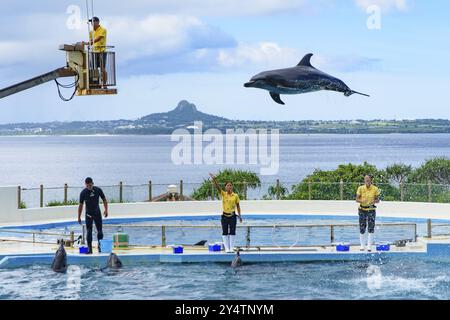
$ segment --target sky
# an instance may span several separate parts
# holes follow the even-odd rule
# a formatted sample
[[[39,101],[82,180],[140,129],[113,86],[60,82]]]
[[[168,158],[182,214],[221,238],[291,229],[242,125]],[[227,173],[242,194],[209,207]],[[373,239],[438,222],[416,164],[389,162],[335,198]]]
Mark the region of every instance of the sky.
[[[199,110],[233,119],[260,120],[311,120],[450,118],[450,25],[448,21],[450,2],[445,0],[173,0],[94,0],[94,13],[108,31],[108,44],[116,46],[118,96],[76,97],[68,103],[59,99],[55,84],[51,82],[0,100],[0,123],[87,120],[134,119],[151,113],[168,111],[176,106],[180,100],[187,100],[197,105]],[[65,65],[65,54],[57,49],[59,44],[87,40],[85,0],[3,0],[0,15],[0,89]],[[370,94],[370,98],[356,95],[349,97],[333,92],[319,92],[300,95],[282,96],[287,106],[281,106],[272,101],[267,91],[243,87],[244,83],[260,71],[295,66],[306,53],[313,53],[312,64],[321,70],[340,78],[352,89]]]

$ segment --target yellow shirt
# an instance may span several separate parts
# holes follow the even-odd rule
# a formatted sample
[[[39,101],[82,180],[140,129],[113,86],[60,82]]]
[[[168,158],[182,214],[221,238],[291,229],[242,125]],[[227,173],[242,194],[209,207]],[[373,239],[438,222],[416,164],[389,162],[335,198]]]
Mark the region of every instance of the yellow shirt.
[[[236,207],[240,200],[238,195],[235,193],[228,194],[228,192],[222,190],[221,193],[223,208],[223,212],[227,215],[232,216],[236,209]]]
[[[106,29],[101,26],[100,26],[96,29],[98,30],[91,31],[90,38],[91,41],[94,40],[99,37],[103,37],[101,39],[93,44],[93,52],[97,53],[101,53],[106,51],[107,36],[107,32]]]
[[[360,200],[361,200],[360,206],[363,207],[371,206],[374,202],[380,195],[380,191],[376,186],[372,185],[371,185],[368,189],[366,185],[363,185],[357,188],[357,195],[360,196]],[[363,210],[369,210],[371,209],[367,209],[361,208]]]

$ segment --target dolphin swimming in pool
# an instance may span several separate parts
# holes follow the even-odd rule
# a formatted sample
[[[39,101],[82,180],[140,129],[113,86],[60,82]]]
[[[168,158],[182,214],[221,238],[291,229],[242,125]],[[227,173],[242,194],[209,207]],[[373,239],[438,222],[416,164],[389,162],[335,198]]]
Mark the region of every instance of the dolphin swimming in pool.
[[[280,94],[299,94],[323,90],[342,92],[347,97],[353,94],[357,94],[369,97],[369,95],[352,90],[342,81],[317,69],[311,65],[310,59],[314,55],[310,53],[304,56],[297,66],[289,68],[267,71],[262,72],[252,77],[250,81],[244,84],[244,87],[251,88],[257,88],[267,90],[274,101],[282,105],[286,104],[280,99]]]
[[[238,267],[242,265],[242,261],[240,257],[240,251],[238,250],[236,254],[236,256],[233,260],[231,264],[231,267],[234,268]]]
[[[107,265],[103,268],[101,269],[102,271],[107,269],[112,270],[117,270],[121,268],[122,268],[123,265],[121,261],[115,253],[111,253],[108,259]]]
[[[55,254],[55,255],[54,259],[52,263],[52,270],[55,272],[61,273],[65,273],[67,270],[67,255],[64,247],[64,243],[62,242],[59,247]]]

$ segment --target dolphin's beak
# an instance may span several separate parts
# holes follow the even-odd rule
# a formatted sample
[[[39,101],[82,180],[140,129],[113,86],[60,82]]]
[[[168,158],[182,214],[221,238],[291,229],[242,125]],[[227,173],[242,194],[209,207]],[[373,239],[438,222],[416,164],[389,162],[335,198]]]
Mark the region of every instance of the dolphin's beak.
[[[255,82],[256,81],[250,81],[246,83],[245,82],[244,87],[249,88],[249,87],[253,87],[253,86]]]

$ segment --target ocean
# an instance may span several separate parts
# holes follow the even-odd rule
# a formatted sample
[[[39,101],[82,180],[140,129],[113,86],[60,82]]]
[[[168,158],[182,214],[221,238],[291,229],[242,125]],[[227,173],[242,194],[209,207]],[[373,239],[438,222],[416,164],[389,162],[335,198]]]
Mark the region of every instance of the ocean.
[[[144,184],[151,180],[156,184],[178,183],[182,179],[186,184],[199,183],[208,178],[208,173],[227,168],[240,168],[260,172],[260,165],[240,164],[227,165],[217,164],[200,164],[178,165],[173,163],[171,155],[174,147],[178,142],[172,142],[170,135],[154,135],[150,136],[0,136],[0,185],[19,185],[25,187],[36,187],[42,184],[48,187],[59,187],[67,183],[71,186],[82,186],[85,176],[92,176],[97,185],[114,185],[121,181],[127,185]],[[350,163],[358,164],[366,161],[380,168],[390,164],[401,162],[418,166],[427,159],[439,156],[450,156],[450,134],[399,134],[349,135],[316,134],[312,135],[280,135],[279,170],[275,175],[261,176],[262,182],[269,183],[274,182],[277,178],[284,182],[297,183],[315,169],[335,169],[339,164]]]

